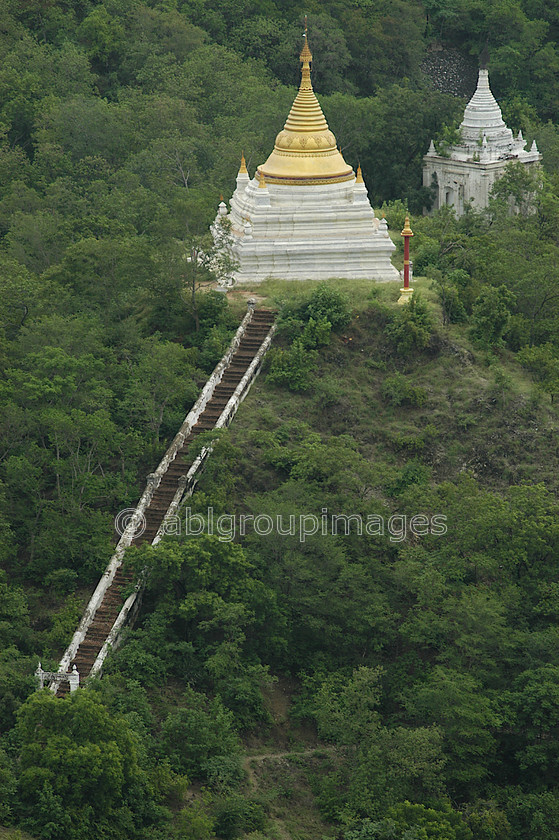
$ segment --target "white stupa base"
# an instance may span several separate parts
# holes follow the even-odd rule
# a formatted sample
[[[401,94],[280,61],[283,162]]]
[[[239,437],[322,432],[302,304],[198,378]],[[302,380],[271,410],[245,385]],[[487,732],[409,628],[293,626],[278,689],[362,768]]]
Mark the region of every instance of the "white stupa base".
[[[395,247],[372,249],[369,239],[346,239],[342,242],[330,239],[324,239],[302,240],[291,239],[288,243],[275,240],[246,242],[235,252],[241,266],[235,274],[235,282],[260,282],[268,278],[279,278],[289,280],[324,280],[332,278],[354,279],[369,278],[379,281],[391,281],[399,279],[399,274],[390,263],[390,255]]]
[[[232,253],[239,265],[234,275],[238,283],[258,283],[269,278],[292,280],[323,280],[331,278],[356,279],[367,278],[381,282],[399,280],[399,274],[390,261],[395,246],[389,236],[385,220],[377,220],[368,199],[365,184],[354,180],[334,184],[288,185],[271,183],[261,189],[257,180],[239,174],[228,217],[231,223]]]

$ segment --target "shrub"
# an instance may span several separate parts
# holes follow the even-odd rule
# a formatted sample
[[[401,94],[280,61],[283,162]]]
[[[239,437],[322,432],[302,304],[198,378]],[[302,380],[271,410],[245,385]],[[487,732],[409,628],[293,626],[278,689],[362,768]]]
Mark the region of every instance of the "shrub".
[[[78,576],[77,572],[72,569],[65,568],[61,568],[53,571],[48,574],[45,579],[45,585],[51,589],[55,594],[61,596],[74,591],[76,587]]]
[[[535,347],[525,347],[516,355],[520,362],[532,375],[543,391],[550,393],[552,403],[559,392],[559,360],[556,349],[551,343]]]
[[[185,695],[188,706],[170,713],[163,724],[161,734],[161,747],[168,758],[174,771],[185,774],[191,778],[204,780],[208,779],[208,770],[215,775],[219,762],[207,763],[212,758],[237,755],[239,749],[238,738],[233,726],[233,714],[225,709],[218,698],[208,703],[204,696],[190,689]],[[229,761],[228,774],[233,773]]]
[[[233,787],[240,783],[244,777],[244,772],[241,763],[237,754],[231,755],[219,755],[213,756],[206,760],[203,765],[203,769],[208,782],[215,788],[222,790]]]
[[[391,495],[398,496],[402,493],[409,487],[413,485],[423,486],[429,482],[431,475],[430,469],[419,461],[415,459],[406,464],[400,472],[397,478],[390,486],[388,490]]]
[[[425,389],[419,386],[414,386],[407,377],[397,372],[394,376],[389,377],[383,382],[382,389],[382,396],[388,403],[397,406],[403,405],[420,406],[424,404],[427,396]]]
[[[351,311],[349,299],[346,295],[325,283],[321,283],[315,288],[311,294],[309,302],[303,308],[305,318],[310,320],[312,317],[316,321],[329,321],[334,332],[346,326],[351,319]]]
[[[83,607],[80,601],[74,596],[70,595],[61,609],[52,615],[52,626],[47,636],[46,640],[48,648],[54,653],[61,649],[64,649],[71,639],[75,629],[81,617]]]
[[[409,214],[407,202],[403,202],[400,198],[395,200],[383,203],[379,211],[381,215],[385,216],[389,229],[400,232],[405,224],[405,217]]]
[[[277,335],[281,336],[290,342],[300,337],[305,326],[304,320],[300,317],[287,309],[283,310],[277,321]]]
[[[466,310],[460,296],[460,290],[452,278],[453,274],[464,274],[468,277],[466,273],[460,270],[444,275],[440,270],[431,268],[430,273],[433,279],[432,288],[436,291],[442,311],[443,317],[443,324],[454,323],[462,323],[467,320]]]
[[[316,350],[306,349],[301,339],[296,339],[289,349],[275,348],[270,353],[270,364],[268,376],[269,381],[296,391],[306,390],[310,385],[311,375],[315,368],[318,355]]]
[[[202,344],[198,358],[197,363],[200,368],[207,372],[211,372],[216,364],[222,357],[226,351],[231,341],[231,331],[224,325],[214,325],[210,329]]]
[[[473,325],[470,334],[473,341],[479,346],[486,349],[503,346],[504,342],[503,338],[511,317],[511,311],[517,298],[504,284],[499,287],[487,287],[479,296],[472,309],[472,321]]]
[[[320,318],[317,320],[311,317],[305,327],[301,339],[304,346],[309,349],[313,349],[319,346],[328,344],[330,340],[330,336],[332,325],[325,317]]]
[[[429,344],[433,331],[433,326],[431,317],[428,307],[419,294],[416,292],[408,304],[402,307],[391,324],[387,325],[386,330],[387,335],[394,345],[399,354],[408,354],[414,350],[423,351]]]
[[[216,834],[224,840],[233,840],[241,835],[264,828],[266,818],[263,807],[257,800],[236,795],[228,798],[219,803],[216,809],[214,823]]]
[[[437,268],[441,259],[440,256],[440,245],[439,240],[422,233],[413,256],[413,264],[414,274],[418,275],[425,273],[428,267]]]
[[[213,820],[205,812],[200,802],[194,802],[190,805],[182,809],[177,816],[175,823],[175,833],[172,835],[177,837],[177,840],[212,840],[215,836],[213,829]]]

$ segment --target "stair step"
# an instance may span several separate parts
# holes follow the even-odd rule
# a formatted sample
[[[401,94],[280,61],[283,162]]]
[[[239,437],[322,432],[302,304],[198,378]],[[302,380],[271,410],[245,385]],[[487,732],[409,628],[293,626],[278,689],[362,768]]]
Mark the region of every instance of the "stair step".
[[[277,313],[270,309],[253,310],[252,318],[237,348],[197,422],[190,431],[157,487],[146,511],[146,528],[143,534],[134,539],[134,545],[152,542],[177,491],[179,479],[188,473],[194,457],[189,453],[189,444],[201,433],[212,430],[247,371],[268,335]],[[123,592],[136,578],[132,572],[118,569],[72,662],[77,668],[82,681],[87,677],[122,607],[124,597]],[[65,682],[59,685],[58,696],[69,695],[69,684]]]

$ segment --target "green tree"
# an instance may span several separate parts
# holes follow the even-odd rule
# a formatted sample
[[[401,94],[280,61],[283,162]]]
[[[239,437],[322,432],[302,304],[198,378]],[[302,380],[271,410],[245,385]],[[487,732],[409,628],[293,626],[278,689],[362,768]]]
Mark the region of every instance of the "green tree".
[[[63,832],[72,839],[98,837],[100,831],[111,829],[114,837],[134,836],[143,816],[148,814],[153,798],[148,786],[146,772],[141,768],[137,740],[123,719],[111,715],[103,705],[87,691],[78,691],[63,701],[45,691],[33,694],[18,711],[17,732],[20,746],[18,788],[26,825],[44,834],[43,823],[49,823],[51,832]]]
[[[554,402],[555,396],[559,391],[559,359],[555,347],[550,344],[546,344],[536,347],[525,347],[518,353],[517,357],[521,364],[529,370],[544,392],[551,394],[551,402]]]
[[[517,749],[516,756],[521,771],[547,783],[555,784],[559,774],[559,752],[557,748],[557,733],[559,725],[559,667],[550,664],[537,668],[532,668],[519,675],[508,697],[512,713],[512,722],[517,734],[516,745]]]
[[[215,758],[237,757],[239,753],[239,741],[234,725],[232,713],[225,709],[218,697],[209,704],[203,695],[189,689],[184,698],[187,705],[179,708],[169,714],[162,724],[162,735],[161,744],[164,756],[168,757],[174,770],[187,775],[191,778],[203,781],[208,779],[216,762]],[[240,765],[237,765],[237,775],[240,775]]]
[[[380,816],[385,808],[405,798],[421,799],[439,794],[442,790],[441,777],[444,762],[441,755],[441,735],[435,728],[386,727],[381,724],[380,709],[382,669],[362,667],[355,670],[350,680],[345,685],[339,675],[330,675],[320,686],[313,699],[313,709],[321,734],[347,747],[348,770],[350,775],[345,805],[350,813]],[[341,813],[341,802],[337,813]]]
[[[125,409],[133,425],[148,429],[154,446],[158,446],[163,423],[167,434],[178,426],[198,393],[198,385],[195,377],[197,372],[194,367],[195,351],[184,348],[172,342],[163,342],[155,336],[144,340],[136,365],[131,372],[125,399]],[[167,420],[168,411],[173,411]]]
[[[502,285],[498,287],[491,286],[484,289],[481,293],[473,307],[472,314],[472,327],[470,333],[472,338],[476,344],[485,349],[497,348],[504,345],[504,336],[510,321],[512,309],[517,297],[506,286]]]
[[[433,331],[433,324],[429,308],[420,295],[416,291],[408,305],[402,307],[393,320],[386,328],[386,334],[392,342],[398,353],[404,356],[416,351],[422,351],[429,345]]]
[[[445,775],[452,789],[463,796],[477,790],[488,776],[490,766],[494,758],[496,743],[493,732],[500,723],[500,719],[490,698],[481,692],[479,683],[474,677],[437,665],[421,683],[415,685],[413,691],[406,691],[405,705],[415,719],[440,727],[443,733],[443,748],[448,761]]]

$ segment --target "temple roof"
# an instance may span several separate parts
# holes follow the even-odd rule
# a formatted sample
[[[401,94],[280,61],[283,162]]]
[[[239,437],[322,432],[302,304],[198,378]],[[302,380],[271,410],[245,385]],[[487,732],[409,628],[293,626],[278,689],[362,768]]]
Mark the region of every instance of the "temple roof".
[[[265,163],[258,168],[257,177],[264,176],[268,182],[301,184],[349,180],[355,177],[352,169],[345,161],[337,146],[335,136],[330,130],[312,87],[310,65],[313,56],[309,48],[306,29],[300,59],[302,66],[302,76],[299,89],[283,129],[276,137],[274,149]]]
[[[476,143],[485,136],[488,143],[508,144],[512,142],[513,138],[512,132],[506,125],[502,117],[501,110],[490,89],[487,69],[480,69],[477,87],[465,110],[464,117],[460,127],[462,138],[466,143]]]

